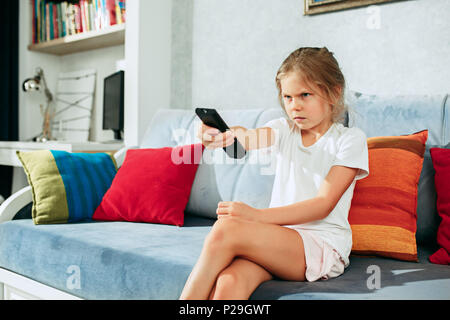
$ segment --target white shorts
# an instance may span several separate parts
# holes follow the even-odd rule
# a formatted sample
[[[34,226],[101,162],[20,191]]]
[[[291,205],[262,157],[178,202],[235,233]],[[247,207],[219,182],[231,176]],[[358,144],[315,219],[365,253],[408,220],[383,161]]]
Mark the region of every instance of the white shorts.
[[[306,269],[305,276],[307,281],[325,280],[336,277],[344,273],[345,263],[337,251],[329,244],[319,237],[314,235],[306,230],[291,228],[300,234],[303,240],[306,264]]]

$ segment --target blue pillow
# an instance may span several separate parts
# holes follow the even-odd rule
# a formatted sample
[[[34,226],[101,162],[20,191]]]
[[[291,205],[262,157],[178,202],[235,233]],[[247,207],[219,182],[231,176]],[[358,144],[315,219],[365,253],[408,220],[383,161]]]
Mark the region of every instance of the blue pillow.
[[[65,151],[45,150],[26,152],[17,151],[17,155],[23,166],[29,183],[32,188],[33,203],[32,212],[32,217],[35,224],[49,224],[74,222],[86,220],[90,220],[97,207],[101,202],[104,195],[111,185],[117,171],[117,165],[113,156],[106,153],[70,153]]]

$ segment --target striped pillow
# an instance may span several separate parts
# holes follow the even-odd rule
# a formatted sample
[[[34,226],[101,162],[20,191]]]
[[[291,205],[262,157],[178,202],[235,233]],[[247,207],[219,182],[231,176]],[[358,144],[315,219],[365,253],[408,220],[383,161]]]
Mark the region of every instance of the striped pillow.
[[[105,193],[109,188],[117,171],[117,166],[113,157],[105,153],[71,153],[63,151],[44,150],[29,152],[18,151],[17,155],[23,166],[29,183],[32,188],[33,203],[32,212],[32,217],[35,224],[53,224],[74,222],[91,219],[94,212],[100,203]]]
[[[370,175],[364,179],[357,181],[349,215],[349,222],[352,228],[353,240],[352,254],[375,255],[410,261],[417,261],[417,249],[415,236],[417,225],[417,198],[418,184],[422,168],[425,145],[429,132],[425,130],[411,135],[399,136],[374,137],[368,139],[369,157],[369,167]]]

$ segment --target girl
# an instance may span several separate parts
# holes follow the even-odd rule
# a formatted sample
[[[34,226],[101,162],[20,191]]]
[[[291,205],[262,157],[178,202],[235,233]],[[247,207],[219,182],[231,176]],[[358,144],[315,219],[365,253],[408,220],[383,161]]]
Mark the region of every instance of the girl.
[[[315,281],[339,276],[349,264],[349,257],[352,245],[352,235],[348,215],[356,180],[368,176],[368,152],[365,134],[360,129],[344,127],[339,121],[345,109],[344,99],[345,81],[337,61],[326,48],[307,48],[297,49],[288,56],[277,72],[276,79],[280,103],[286,117],[270,121],[261,128],[253,129],[235,127],[223,134],[216,129],[202,125],[199,136],[206,148],[211,149],[232,145],[235,136],[249,151],[274,146],[277,157],[275,176],[270,205],[268,209],[258,209],[241,202],[224,201],[219,203],[217,210],[218,219],[205,240],[201,254],[186,283],[180,299],[247,299],[260,284],[275,277],[293,281]],[[269,137],[265,142],[263,136]]]

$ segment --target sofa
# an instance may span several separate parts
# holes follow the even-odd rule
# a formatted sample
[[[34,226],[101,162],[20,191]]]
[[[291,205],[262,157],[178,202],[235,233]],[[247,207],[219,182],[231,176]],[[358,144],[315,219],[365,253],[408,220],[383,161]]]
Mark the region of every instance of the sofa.
[[[26,187],[10,197],[0,207],[0,295],[4,300],[16,297],[35,299],[177,299],[199,255],[205,238],[215,221],[215,210],[219,201],[242,201],[258,208],[268,207],[274,177],[266,161],[252,162],[251,156],[237,160],[227,159],[221,149],[211,150],[205,149],[203,156],[204,160],[198,167],[186,208],[183,226],[116,221],[107,222],[93,221],[52,225],[35,225],[31,219],[32,200],[30,187]],[[418,189],[416,242],[419,262],[412,262],[377,256],[350,255],[350,264],[343,275],[326,281],[306,282],[283,281],[276,279],[261,284],[249,298],[258,300],[351,299],[450,299],[450,266],[429,263],[428,257],[437,249],[436,234],[440,220],[436,208],[436,191],[434,187],[434,172],[429,150],[433,146],[447,146],[450,140],[450,100],[447,95],[373,95],[349,92],[346,99],[350,108],[344,121],[344,125],[360,127],[369,137],[410,134],[428,128],[429,134]],[[162,109],[156,113],[143,138],[139,148],[162,148],[199,142],[195,134],[199,122],[193,110]],[[284,116],[279,106],[267,109],[254,109],[218,110],[229,126],[260,127],[269,120]],[[123,162],[127,149],[115,153],[118,166]]]

